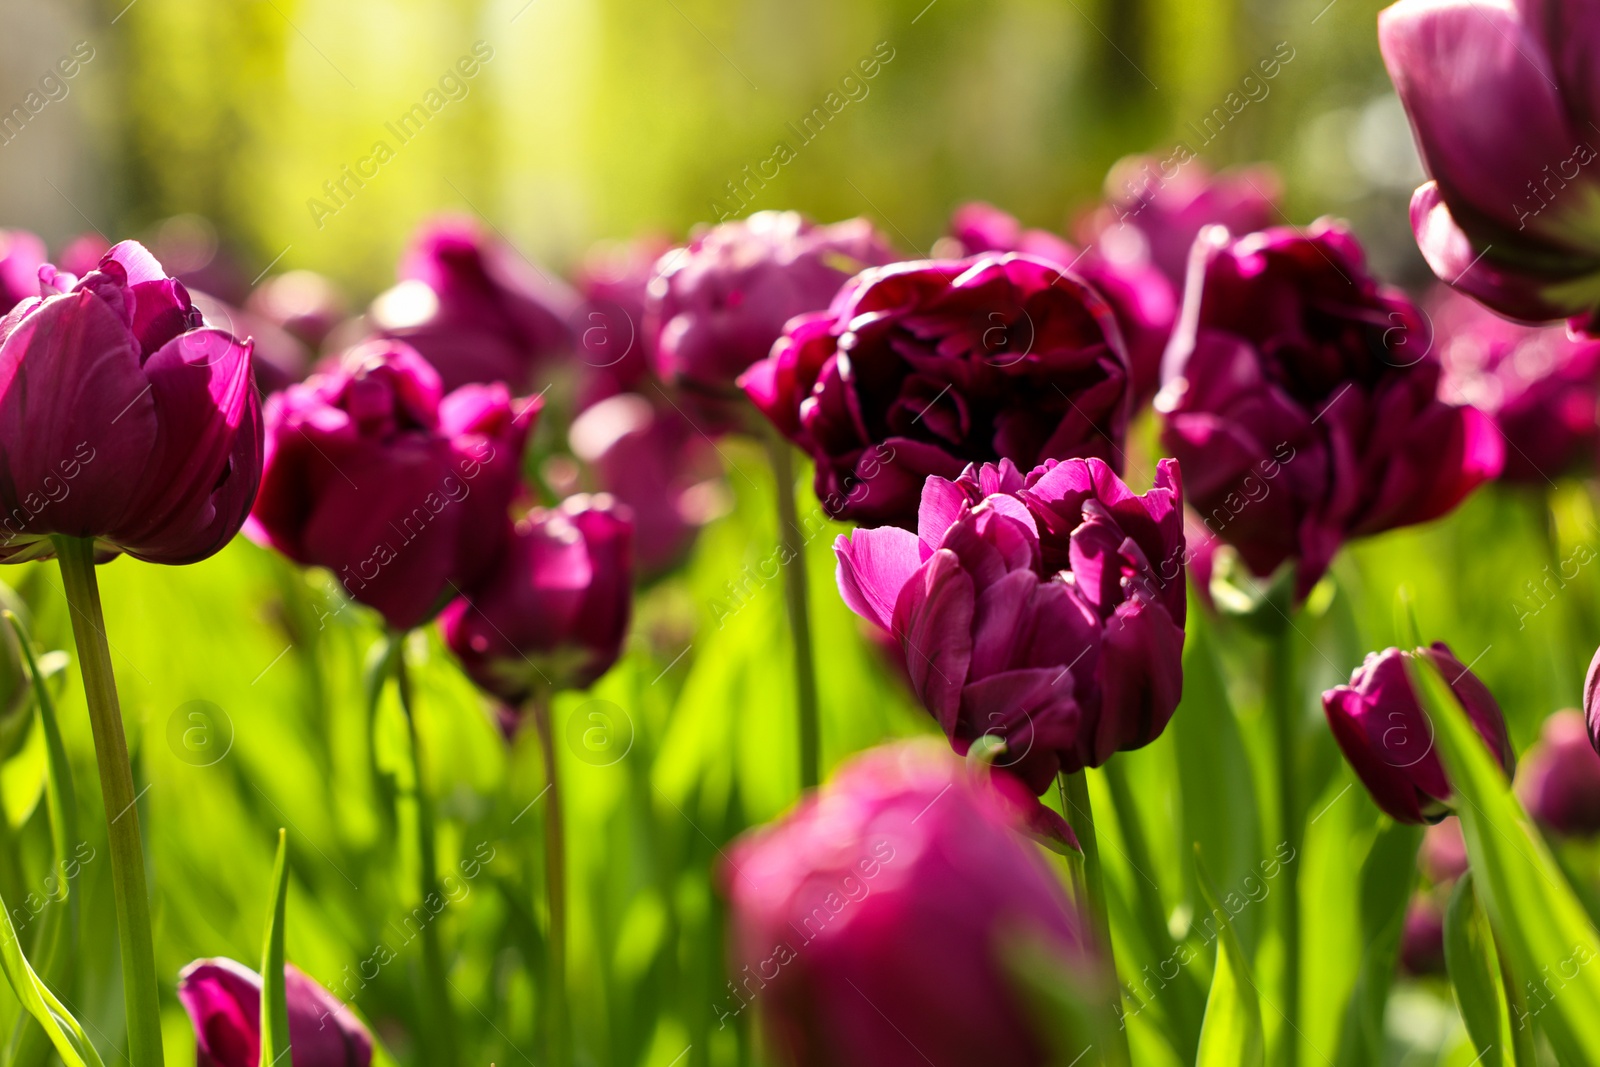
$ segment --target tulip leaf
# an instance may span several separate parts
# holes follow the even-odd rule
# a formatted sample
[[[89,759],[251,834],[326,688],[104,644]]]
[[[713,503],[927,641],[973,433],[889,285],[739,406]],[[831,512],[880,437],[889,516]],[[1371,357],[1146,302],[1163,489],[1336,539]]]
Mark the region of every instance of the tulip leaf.
[[[1444,945],[1447,971],[1454,989],[1459,1011],[1483,1067],[1499,1067],[1503,1061],[1503,1035],[1508,1019],[1495,949],[1486,918],[1472,886],[1470,870],[1457,881],[1446,912]]]
[[[260,1004],[260,1031],[261,1035],[259,1067],[274,1067],[290,1048],[286,992],[284,934],[287,888],[288,881],[286,831],[280,828],[273,878],[273,902],[268,922],[261,965],[262,989]]]
[[[1407,670],[1433,725],[1436,743],[1453,787],[1474,880],[1498,943],[1510,961],[1513,981],[1542,976],[1540,990],[1512,1023],[1515,1028],[1536,1018],[1563,1063],[1600,1063],[1600,967],[1590,966],[1600,955],[1600,937],[1540,835],[1532,829],[1504,774],[1435,665],[1424,657],[1409,657]]]
[[[364,666],[363,683],[369,739],[366,747],[369,771],[379,800],[378,809],[386,825],[392,829],[397,819],[396,809],[398,790],[395,774],[381,765],[379,754],[380,709],[383,692],[394,675],[395,658],[401,652],[402,638],[387,634],[369,652]]]
[[[103,1063],[78,1022],[42,981],[25,958],[7,906],[0,900],[0,967],[22,1006],[42,1027],[66,1067],[104,1067]]]
[[[1399,954],[1407,909],[1416,877],[1416,859],[1423,835],[1420,827],[1403,823],[1390,823],[1375,839],[1361,870],[1360,913],[1363,953],[1357,979],[1347,1011],[1337,1062],[1344,1064],[1361,1065],[1382,1062],[1384,1045],[1383,1017]]]
[[[1201,895],[1211,915],[1220,918],[1217,957],[1200,1033],[1196,1067],[1257,1067],[1264,1063],[1264,1040],[1259,995],[1250,973],[1248,960],[1233,929],[1228,911],[1219,903],[1220,897],[1205,868],[1197,847],[1196,866]]]

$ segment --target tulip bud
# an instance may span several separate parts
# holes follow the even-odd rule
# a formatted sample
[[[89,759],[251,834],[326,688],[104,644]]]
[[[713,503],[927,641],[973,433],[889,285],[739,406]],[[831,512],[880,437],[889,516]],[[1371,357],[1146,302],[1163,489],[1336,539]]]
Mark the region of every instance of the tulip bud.
[[[656,263],[672,248],[671,242],[659,237],[642,237],[626,243],[605,242],[592,248],[582,261],[574,280],[583,300],[573,324],[580,378],[577,389],[577,406],[583,410],[611,396],[627,391],[643,391],[653,363],[654,338],[646,327],[648,288]]]
[[[1419,703],[1406,670],[1405,659],[1415,654],[1391,648],[1381,653],[1369,653],[1348,684],[1323,693],[1324,709],[1336,742],[1380,808],[1398,821],[1417,824],[1437,822],[1449,813],[1453,792],[1434,744],[1433,726]],[[1483,683],[1457,660],[1445,644],[1438,642],[1421,651],[1443,675],[1476,729],[1509,778],[1514,770],[1515,758],[1501,710]]]
[[[1427,894],[1417,894],[1410,902],[1404,920],[1399,957],[1401,966],[1406,973],[1416,977],[1445,974],[1444,916],[1438,904]]]
[[[1588,837],[1600,833],[1600,756],[1592,746],[1581,713],[1564,709],[1546,719],[1539,740],[1525,753],[1517,785],[1518,794],[1529,814],[1541,824],[1557,834]]]
[[[193,962],[181,972],[178,995],[195,1030],[198,1067],[257,1067],[260,1059],[260,1016],[261,976],[231,959],[217,958]],[[373,1040],[364,1025],[335,997],[292,965],[285,966],[290,1052],[294,1067],[369,1067],[373,1053]]]
[[[1459,819],[1450,815],[1441,821],[1426,828],[1418,859],[1420,869],[1431,884],[1440,885],[1452,883],[1469,869],[1469,861]]]
[[[1027,1067],[1044,1063],[1047,1042],[1006,966],[1006,956],[1022,939],[1090,986],[1103,976],[1086,927],[1040,852],[1019,835],[1015,810],[980,773],[924,742],[886,746],[858,756],[780,822],[748,833],[731,847],[720,877],[730,902],[730,983],[721,1025],[753,1006],[783,1063],[795,1067],[914,1067],[934,1054],[940,1063]]]

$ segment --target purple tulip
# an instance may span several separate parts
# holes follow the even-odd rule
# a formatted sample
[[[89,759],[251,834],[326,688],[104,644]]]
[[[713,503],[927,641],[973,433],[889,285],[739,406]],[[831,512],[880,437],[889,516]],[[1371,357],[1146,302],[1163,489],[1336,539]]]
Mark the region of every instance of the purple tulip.
[[[678,411],[654,407],[646,397],[636,393],[618,393],[586,409],[572,423],[568,436],[574,454],[588,466],[599,488],[627,506],[634,525],[634,562],[642,576],[656,576],[681,562],[710,513],[707,502],[720,469],[715,449]]]
[[[195,1029],[198,1067],[256,1067],[260,1059],[260,975],[230,958],[198,960],[182,970],[177,994]],[[373,1053],[373,1041],[366,1027],[335,997],[292,965],[284,966],[292,1067],[369,1067]]]
[[[1132,370],[1135,406],[1150,400],[1159,385],[1160,364],[1175,318],[1178,302],[1173,284],[1144,258],[1122,254],[1121,246],[1092,244],[1081,252],[1065,240],[1045,230],[1024,230],[1014,217],[986,203],[970,203],[958,209],[952,219],[951,234],[964,257],[987,252],[1018,252],[1060,264],[1089,282],[1110,305],[1127,347]]]
[[[748,367],[766,357],[792,316],[826,309],[842,285],[861,269],[893,262],[898,256],[865,218],[820,226],[797,213],[767,211],[711,228],[682,249],[666,253],[659,262],[649,290],[647,329],[654,338],[653,358],[659,376],[705,399],[716,413],[717,402],[738,397],[735,380]]]
[[[998,735],[1008,746],[999,762],[1041,795],[1058,775],[1105,763],[1115,751],[1141,747],[1160,735],[1179,701],[1186,601],[1182,497],[1177,464],[1161,460],[1153,489],[1142,496],[1132,493],[1103,461],[1092,459],[1045,463],[1024,477],[1011,462],[968,468],[956,482],[930,476],[922,495],[918,533],[892,527],[859,530],[836,541],[839,588],[850,608],[900,639],[915,692],[961,754],[984,734]]]
[[[1600,834],[1600,756],[1591,745],[1583,715],[1575,710],[1563,710],[1546,719],[1539,740],[1525,753],[1517,783],[1517,791],[1526,809],[1540,824],[1560,835],[1588,837]]]
[[[332,281],[320,274],[307,270],[293,270],[266,280],[253,291],[246,304],[248,310],[292,335],[314,352],[319,350],[330,333],[347,318],[345,297]]]
[[[1437,902],[1430,895],[1419,893],[1412,898],[1405,915],[1399,954],[1400,967],[1408,974],[1415,977],[1445,975],[1444,916]]]
[[[733,845],[721,875],[731,907],[728,998],[719,1026],[755,1006],[781,1062],[791,1067],[916,1067],[975,1064],[1003,1067],[1044,1067],[1048,1043],[1005,960],[1025,942],[1091,987],[1101,976],[1087,928],[1039,851],[1021,837],[1003,775],[990,784],[938,749],[916,742],[882,747],[857,757],[779,823],[749,833]]]
[[[1411,203],[1411,223],[1422,253],[1438,277],[1503,314],[1530,322],[1578,316],[1587,321],[1600,305],[1600,232],[1595,225],[1595,204],[1600,192],[1596,123],[1600,118],[1600,82],[1593,77],[1593,55],[1600,44],[1600,26],[1591,4],[1560,0],[1540,4],[1452,0],[1402,0],[1379,14],[1379,42],[1391,78],[1410,117],[1419,151],[1432,180],[1418,189]]]
[[[1423,874],[1434,886],[1452,883],[1469,869],[1469,860],[1459,818],[1448,816],[1441,821],[1426,828],[1418,859]]]
[[[513,392],[531,392],[539,365],[573,347],[569,321],[577,305],[576,296],[509,248],[487,238],[472,220],[445,217],[427,224],[416,234],[399,267],[400,284],[378,297],[369,312],[373,328],[384,337],[406,341],[436,368],[447,393],[469,384],[505,383]]]
[[[105,237],[97,232],[91,231],[79,235],[68,242],[55,259],[56,266],[60,269],[80,277],[94,270],[111,247]]]
[[[512,401],[505,386],[468,385],[443,397],[438,374],[417,352],[401,342],[370,341],[346,353],[341,370],[317,375],[268,398],[265,476],[247,532],[301,564],[329,567],[353,598],[378,610],[393,628],[405,630],[427,622],[451,599],[489,572],[509,532],[509,508],[518,489],[524,443],[540,406],[537,400]]]
[[[1434,745],[1433,725],[1418,702],[1403,661],[1414,654],[1390,648],[1381,653],[1370,653],[1349,682],[1323,693],[1323,706],[1335,740],[1379,807],[1398,821],[1416,824],[1438,821],[1447,814],[1454,794]],[[1423,651],[1444,677],[1467,712],[1471,722],[1510,778],[1516,760],[1501,710],[1483,683],[1457,660],[1445,644],[1438,642]]]
[[[543,691],[588,687],[616,662],[626,636],[631,606],[631,522],[625,510],[603,495],[570,497],[555,509],[536,508],[520,522],[492,571],[447,608],[440,622],[445,639],[475,683],[486,692],[514,706]]]
[[[241,528],[259,483],[262,451],[261,413],[251,373],[251,345],[203,324],[187,293],[142,246],[129,241],[114,247],[82,280],[48,265],[38,269],[37,296],[17,305],[0,323],[0,562],[20,562],[53,554],[52,535],[97,539],[102,551],[122,551],[151,563],[193,563],[219,551]]]
[[[955,478],[967,464],[1009,459],[1027,470],[1048,459],[1097,457],[1118,466],[1131,405],[1128,362],[1111,309],[1093,288],[1055,263],[1017,254],[987,254],[969,259],[904,263],[860,274],[841,290],[828,312],[795,319],[770,356],[750,369],[740,381],[753,402],[781,432],[810,453],[816,465],[815,492],[830,515],[862,524],[916,527],[919,497],[926,477]]]
[[[1282,227],[1232,241],[1218,228],[1199,239],[1183,314],[1168,351],[1156,407],[1165,417],[1163,441],[1183,464],[1191,500],[1208,528],[1234,546],[1252,571],[1265,577],[1288,559],[1298,561],[1296,594],[1303,598],[1321,577],[1344,540],[1435,519],[1500,471],[1504,446],[1490,418],[1474,408],[1446,403],[1437,396],[1442,367],[1424,316],[1401,292],[1380,285],[1367,274],[1361,247],[1343,225],[1324,220],[1303,233]]]
[[[644,237],[627,243],[604,243],[589,250],[574,280],[583,300],[573,327],[581,369],[577,403],[580,411],[618,393],[640,391],[651,370],[654,341],[645,325],[649,284],[659,259],[671,250],[671,243],[665,239]]]
[[[39,295],[39,268],[46,263],[46,249],[43,241],[31,233],[19,230],[0,230],[0,314],[6,313],[27,298]]]
[[[1429,310],[1446,373],[1440,393],[1454,401],[1469,403],[1491,415],[1506,442],[1505,461],[1500,477],[1503,481],[1541,485],[1562,474],[1592,472],[1600,459],[1600,340],[1572,339],[1563,327],[1532,328],[1504,320],[1471,300],[1441,287],[1442,295]]]

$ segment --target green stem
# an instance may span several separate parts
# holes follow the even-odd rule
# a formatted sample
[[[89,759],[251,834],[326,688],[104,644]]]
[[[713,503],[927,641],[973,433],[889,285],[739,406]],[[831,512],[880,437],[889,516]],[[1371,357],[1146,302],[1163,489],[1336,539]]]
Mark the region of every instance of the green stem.
[[[424,1003],[422,1007],[427,1023],[421,1029],[430,1047],[424,1057],[428,1063],[451,1067],[457,1062],[448,984],[438,924],[445,904],[438,877],[435,820],[432,802],[426,785],[424,757],[415,714],[414,696],[405,656],[406,633],[396,632],[389,637],[395,645],[394,662],[395,679],[401,705],[406,721],[413,764],[419,865],[419,896],[425,917],[421,932],[423,956]]]
[[[1299,1056],[1301,968],[1301,922],[1298,884],[1304,838],[1302,802],[1300,796],[1300,720],[1292,625],[1287,620],[1266,647],[1263,676],[1268,713],[1274,724],[1280,831],[1294,858],[1285,865],[1279,912],[1283,950],[1282,1006],[1284,1017],[1278,1062],[1283,1067],[1297,1067]]]
[[[786,557],[783,568],[786,604],[794,650],[796,686],[799,723],[801,789],[814,788],[819,782],[820,734],[816,677],[810,625],[808,582],[805,552],[806,544],[795,503],[792,453],[789,443],[774,433],[768,433],[766,441],[775,481],[778,510],[780,541]]]
[[[1129,1067],[1131,1060],[1126,1031],[1122,1023],[1120,979],[1117,974],[1104,881],[1104,874],[1099,854],[1086,771],[1063,776],[1068,819],[1081,845],[1083,860],[1083,898],[1080,902],[1088,911],[1096,942],[1103,950],[1112,979],[1112,988],[1107,1007],[1110,1016],[1107,1028],[1108,1042],[1104,1063],[1109,1067]]]
[[[92,728],[107,828],[123,975],[130,1059],[134,1067],[162,1067],[163,1057],[157,974],[154,958],[150,907],[135,790],[112,667],[96,575],[93,539],[55,537],[57,555],[67,597]]]
[[[549,919],[546,992],[548,1048],[546,1063],[559,1064],[570,1062],[566,986],[567,916],[566,871],[563,816],[551,717],[551,702],[546,694],[532,699],[532,712],[541,745],[546,782],[544,813],[544,835],[546,890]]]

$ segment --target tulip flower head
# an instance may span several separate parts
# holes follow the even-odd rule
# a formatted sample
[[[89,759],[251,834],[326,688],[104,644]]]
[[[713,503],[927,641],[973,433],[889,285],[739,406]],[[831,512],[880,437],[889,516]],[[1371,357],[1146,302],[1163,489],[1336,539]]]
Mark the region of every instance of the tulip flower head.
[[[585,257],[574,280],[582,299],[573,329],[580,368],[578,407],[583,410],[619,392],[641,391],[651,370],[654,339],[645,325],[649,284],[657,262],[672,249],[670,243],[663,239],[643,238],[627,243],[605,243],[594,247]]]
[[[1558,834],[1577,837],[1591,837],[1600,833],[1600,756],[1591,745],[1582,713],[1571,709],[1556,712],[1545,721],[1538,741],[1525,753],[1517,783],[1517,791],[1527,811],[1541,825]]]
[[[198,1067],[257,1067],[260,1060],[260,1018],[261,976],[231,959],[217,958],[193,962],[182,971],[177,994],[195,1030]],[[363,1024],[335,997],[292,965],[285,965],[290,1054],[294,1067],[369,1067],[373,1053],[373,1039]]]
[[[991,783],[934,746],[914,743],[885,746],[857,757],[779,823],[750,832],[732,846],[721,877],[730,905],[728,1002],[721,1023],[754,1006],[782,1063],[790,1067],[924,1067],[926,1063],[1042,1067],[1048,1048],[1006,966],[1006,955],[1023,938],[1087,984],[1098,980],[1098,956],[1058,877],[1022,836],[1001,775]]]
[[[262,419],[251,370],[251,344],[205,325],[182,284],[166,276],[157,260],[134,241],[112,247],[95,269],[81,279],[46,265],[38,270],[37,291],[0,321],[0,562],[19,562],[53,555],[52,535],[95,539],[101,557],[119,551],[155,563],[188,564],[215,554],[239,531],[256,493],[262,462]]]
[[[1234,546],[1251,572],[1266,577],[1289,559],[1297,564],[1296,596],[1303,599],[1324,573],[1343,541],[1437,518],[1502,469],[1503,443],[1490,418],[1473,407],[1448,403],[1439,396],[1441,365],[1426,318],[1400,291],[1378,284],[1366,271],[1362,248],[1342,224],[1322,220],[1305,232],[1280,228],[1233,240],[1221,229],[1208,230],[1197,243],[1183,313],[1167,353],[1157,410],[1164,415],[1163,441],[1183,466],[1192,504],[1212,532]]]
[[[0,230],[0,314],[4,314],[27,298],[39,295],[38,269],[46,264],[46,249],[43,241],[32,233],[19,230]]]
[[[400,342],[378,340],[352,348],[337,371],[317,375],[269,398],[266,408],[268,432],[264,478],[248,530],[251,537],[302,564],[328,567],[353,598],[380,611],[393,629],[406,630],[428,621],[452,598],[490,572],[509,533],[511,503],[519,488],[523,447],[540,405],[537,399],[513,401],[504,385],[469,385],[443,396],[438,373],[413,349]]]
[[[810,454],[816,465],[815,492],[829,515],[869,526],[888,524],[915,529],[925,479],[955,479],[968,464],[1008,460],[1028,471],[1046,460],[1093,456],[1119,467],[1130,408],[1130,368],[1112,309],[1094,288],[1056,263],[1021,254],[985,254],[969,259],[903,263],[862,273],[841,290],[828,312],[793,319],[770,355],[740,378],[746,393],[778,430]]]
[[[850,609],[894,635],[902,644],[914,691],[961,754],[983,735],[1000,736],[1008,746],[999,763],[1041,795],[1058,775],[1102,764],[1118,750],[1138,748],[1160,735],[1180,700],[1186,598],[1182,496],[1177,463],[1161,460],[1153,489],[1141,496],[1133,493],[1102,460],[1049,461],[1024,476],[1011,462],[969,467],[956,481],[930,476],[923,491],[917,533],[894,527],[859,529],[835,542],[840,590]]]
[[[1445,644],[1438,642],[1413,654],[1394,648],[1369,654],[1348,683],[1323,693],[1323,705],[1332,733],[1351,766],[1381,809],[1398,821],[1416,824],[1437,822],[1449,814],[1453,791],[1434,745],[1433,726],[1418,701],[1404,663],[1411,655],[1424,654],[1443,675],[1475,728],[1510,778],[1516,763],[1502,711],[1482,682],[1460,663]]]

